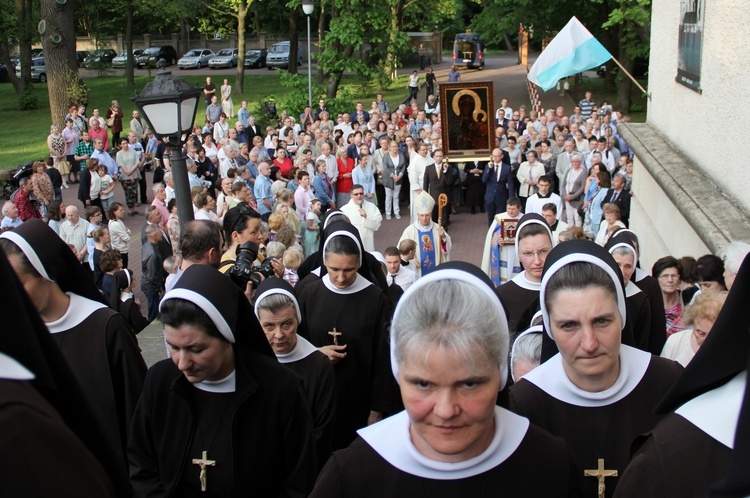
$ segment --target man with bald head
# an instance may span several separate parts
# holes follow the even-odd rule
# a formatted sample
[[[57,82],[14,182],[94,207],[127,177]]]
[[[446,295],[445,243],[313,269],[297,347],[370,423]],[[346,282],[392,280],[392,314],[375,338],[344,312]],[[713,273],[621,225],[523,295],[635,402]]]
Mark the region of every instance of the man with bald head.
[[[482,177],[482,181],[486,184],[486,188],[484,201],[488,218],[488,224],[491,225],[496,215],[505,211],[506,206],[508,199],[515,196],[515,186],[511,170],[510,157],[508,153],[496,147],[492,152],[491,158],[484,170]]]

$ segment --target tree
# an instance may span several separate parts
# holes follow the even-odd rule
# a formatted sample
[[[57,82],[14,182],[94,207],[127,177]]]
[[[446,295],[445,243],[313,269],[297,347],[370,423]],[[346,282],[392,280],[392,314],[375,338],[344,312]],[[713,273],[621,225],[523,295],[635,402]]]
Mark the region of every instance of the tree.
[[[39,12],[35,12],[32,0],[15,0],[15,4],[12,0],[1,0],[0,5],[0,59],[6,66],[9,78],[18,96],[23,95],[31,85],[31,46],[35,36],[34,24]],[[19,61],[21,68],[21,76],[17,78],[11,59],[11,42],[14,38],[18,41],[19,49]]]
[[[68,94],[68,76],[72,73],[77,74],[78,69],[77,65],[74,8],[71,2],[60,3],[56,0],[41,0],[40,4],[42,21],[44,22],[44,28],[42,33],[42,43],[45,54],[45,62],[48,80],[47,84],[50,104],[51,122],[62,128],[67,109],[70,104]]]
[[[616,7],[612,9],[606,22],[603,27],[617,33],[617,39],[619,40],[617,56],[620,62],[632,74],[635,58],[648,55],[650,47],[650,32],[651,4],[650,0],[620,0]],[[632,82],[626,74],[619,74],[616,81],[617,87],[617,97],[616,108],[629,112],[631,107],[632,87]]]
[[[203,5],[213,11],[223,14],[227,13],[236,19],[238,46],[238,61],[234,89],[240,94],[244,94],[244,67],[246,47],[245,36],[246,38],[246,21],[248,12],[254,0],[223,0],[223,2],[216,2],[224,5],[226,8],[222,10],[209,3],[204,1]]]

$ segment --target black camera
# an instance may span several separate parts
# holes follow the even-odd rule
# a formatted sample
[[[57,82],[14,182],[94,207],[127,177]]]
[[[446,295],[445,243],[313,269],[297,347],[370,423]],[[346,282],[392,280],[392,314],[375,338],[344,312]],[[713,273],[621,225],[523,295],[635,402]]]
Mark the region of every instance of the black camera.
[[[257,288],[263,278],[268,278],[274,275],[274,270],[272,264],[272,259],[266,259],[261,265],[253,265],[258,256],[258,245],[252,242],[245,242],[237,247],[235,264],[226,272],[230,279],[244,291],[248,282],[252,282],[252,287]]]

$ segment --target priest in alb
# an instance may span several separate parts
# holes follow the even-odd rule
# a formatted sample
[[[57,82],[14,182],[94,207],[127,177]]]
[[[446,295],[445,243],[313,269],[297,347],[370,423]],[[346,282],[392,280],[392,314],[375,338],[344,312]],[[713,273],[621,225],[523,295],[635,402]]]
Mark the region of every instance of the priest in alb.
[[[607,251],[590,241],[574,240],[558,245],[547,257],[539,298],[546,332],[554,339],[560,352],[525,376],[509,390],[509,403],[511,410],[526,417],[550,433],[565,440],[575,461],[585,496],[613,496],[619,479],[629,462],[631,445],[636,437],[653,429],[659,418],[653,411],[658,402],[669,390],[682,372],[679,364],[621,344],[621,334],[626,322],[626,307],[624,287],[618,266]]]
[[[485,241],[481,266],[482,270],[489,276],[496,288],[510,280],[522,271],[521,264],[518,258],[515,246],[512,240],[508,243],[503,244],[503,220],[513,220],[518,221],[521,216],[521,203],[518,198],[514,197],[507,201],[505,212],[495,215],[494,219],[488,230]]]
[[[445,231],[443,227],[432,221],[432,213],[435,202],[427,192],[423,191],[416,197],[415,204],[417,215],[417,221],[406,228],[399,240],[399,244],[406,239],[414,240],[417,245],[415,258],[419,263],[417,273],[422,276],[426,275],[433,271],[435,267],[450,260],[450,253],[452,245],[450,236]]]

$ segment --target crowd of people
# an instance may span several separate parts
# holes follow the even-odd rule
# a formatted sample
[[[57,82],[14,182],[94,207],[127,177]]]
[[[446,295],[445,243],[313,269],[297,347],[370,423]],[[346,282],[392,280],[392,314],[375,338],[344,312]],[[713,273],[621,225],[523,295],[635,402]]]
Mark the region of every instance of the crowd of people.
[[[0,397],[10,395],[19,406],[31,399],[46,423],[19,410],[29,424],[17,436],[33,439],[37,451],[58,462],[61,479],[5,480],[8,489],[85,496],[411,496],[430,493],[437,496],[686,496],[684,488],[703,495],[730,471],[742,404],[750,345],[746,323],[737,326],[750,283],[749,244],[733,242],[722,257],[660,258],[649,275],[639,267],[640,238],[629,226],[632,157],[615,126],[627,118],[586,96],[568,117],[562,108],[540,115],[510,108],[507,99],[497,111],[494,150],[486,162],[448,163],[441,147],[439,105],[434,96],[391,110],[380,94],[367,111],[360,102],[351,113],[331,114],[324,99],[297,118],[282,112],[279,124],[260,131],[243,100],[232,127],[231,90],[222,88],[222,105],[209,78],[205,84],[206,120],[185,143],[194,221],[180,223],[167,141],[158,141],[134,110],[129,132],[120,139],[122,110],[116,105],[94,123],[70,109],[75,148],[61,151],[53,128],[49,162],[34,164],[34,171],[3,209],[0,267],[13,332],[27,347],[0,346]],[[452,240],[446,229],[459,205],[486,211],[489,224],[481,267],[451,260]],[[147,371],[135,336],[156,318],[162,323],[167,357]],[[143,215],[140,284],[146,303],[136,300],[128,216]],[[376,252],[375,232],[408,205],[410,221],[398,242]],[[78,206],[61,203],[61,187],[79,181]],[[724,402],[720,435],[704,414]],[[688,420],[691,446],[668,437]],[[29,457],[5,464],[29,476]],[[101,132],[106,125],[112,132],[112,151]],[[721,361],[726,348],[734,349],[734,361]],[[126,205],[113,200],[118,183]],[[149,204],[146,174],[154,175]]]

